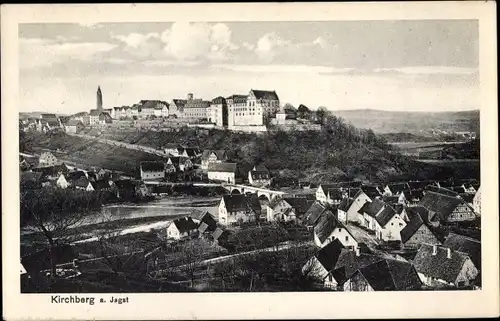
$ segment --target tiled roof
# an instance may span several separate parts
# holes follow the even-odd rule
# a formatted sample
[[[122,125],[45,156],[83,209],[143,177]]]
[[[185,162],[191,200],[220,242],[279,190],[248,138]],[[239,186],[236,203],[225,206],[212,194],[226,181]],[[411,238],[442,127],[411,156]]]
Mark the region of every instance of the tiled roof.
[[[71,121],[70,119],[66,125],[69,126],[74,126],[83,125],[83,123],[79,120],[71,119]]]
[[[226,99],[224,97],[220,96],[215,98],[210,102],[213,104],[226,104]]]
[[[344,247],[341,242],[337,238],[319,250],[315,255],[316,258],[326,271],[330,271],[333,270],[337,262]]]
[[[358,191],[360,190],[364,192],[370,199],[374,199],[376,197],[380,196],[380,193],[376,186],[364,185],[358,189]]]
[[[401,240],[403,244],[407,242],[418,230],[424,223],[423,219],[418,214],[414,216],[413,216],[407,224],[401,231],[400,233],[401,237]]]
[[[234,102],[232,103],[246,103],[248,98],[248,96],[246,95],[241,95],[235,94],[237,95],[233,95],[226,98],[226,101],[231,100]]]
[[[192,108],[207,108],[210,106],[210,102],[209,101],[205,101],[201,99],[192,99],[194,100],[189,100],[185,103],[184,107],[185,109]]]
[[[67,173],[66,178],[69,180],[77,180],[82,177],[86,177],[86,175],[84,171],[75,171]]]
[[[101,113],[97,110],[95,109],[91,109],[89,115],[92,116],[99,116],[100,114]]]
[[[456,196],[459,194],[449,189],[441,188],[432,185],[428,185],[425,189],[426,192],[429,191],[450,196]]]
[[[342,199],[343,195],[343,191],[339,188],[331,188],[326,191],[328,196],[333,200],[338,200]]]
[[[421,190],[425,188],[430,183],[427,181],[410,181],[406,183],[408,184],[408,185],[412,191],[415,190]]]
[[[358,269],[370,264],[381,260],[381,258],[377,256],[361,253],[357,256],[354,250],[343,249],[332,273],[339,284],[341,284],[351,277]]]
[[[141,169],[146,172],[156,172],[163,171],[165,170],[165,166],[163,162],[148,161],[144,161],[140,163],[140,165]]]
[[[194,209],[190,214],[189,216],[193,219],[195,219],[201,221],[202,219],[205,215],[210,215],[211,217],[211,214],[207,211],[206,210],[204,211],[196,209]]]
[[[317,236],[321,243],[325,242],[325,241],[331,234],[336,228],[342,228],[347,229],[343,224],[338,221],[333,213],[329,209],[321,215],[316,224],[314,228],[314,232]]]
[[[413,264],[418,272],[424,274],[425,276],[443,280],[450,283],[454,283],[456,280],[465,262],[469,257],[465,253],[457,251],[451,250],[451,258],[447,258],[448,249],[440,246],[436,246],[436,254],[433,255],[433,245],[422,244],[419,249],[413,261]]]
[[[256,99],[273,100],[279,100],[279,99],[275,91],[256,90],[252,89],[251,92],[253,92],[253,93],[256,98]]]
[[[375,217],[380,210],[385,206],[384,202],[378,199],[373,199],[373,201],[371,202],[366,202],[358,211],[358,213],[363,214],[367,213],[366,214],[372,217]]]
[[[453,233],[449,233],[449,234],[442,246],[450,248],[453,250],[465,253],[470,257],[476,268],[481,269],[481,242],[472,238],[457,234]]]
[[[214,239],[214,240],[218,240],[222,235],[226,234],[227,235],[231,233],[227,230],[224,230],[218,227],[217,227],[215,231],[214,231],[212,235]]]
[[[387,185],[390,190],[393,194],[399,194],[402,192],[408,192],[409,188],[408,184],[406,183],[396,183],[394,184],[389,184]]]
[[[204,160],[208,160],[208,159],[213,152],[216,156],[218,160],[222,160],[226,159],[226,151],[224,150],[204,150],[201,158]]]
[[[422,206],[426,208],[431,211],[435,212],[438,216],[440,220],[446,220],[450,214],[454,211],[456,207],[465,202],[459,198],[433,192],[428,191],[419,203],[418,205]]]
[[[167,102],[158,100],[141,100],[139,104],[139,107],[143,109],[162,109],[163,106],[160,105],[163,104],[168,108],[169,104]]]
[[[192,219],[188,217],[184,217],[184,218],[177,219],[173,221],[173,222],[181,234],[182,233],[183,233],[194,230],[197,230],[198,226]]]
[[[378,223],[382,228],[393,218],[396,213],[394,209],[391,206],[387,205],[384,208],[375,218]]]
[[[237,164],[235,163],[210,163],[208,167],[208,171],[211,172],[224,172],[235,173],[237,169]]]
[[[344,198],[339,205],[338,208],[339,209],[345,212],[350,208],[354,200],[351,198]]]
[[[425,207],[421,206],[412,206],[406,208],[406,212],[410,221],[411,219],[412,221],[413,217],[418,216],[423,220],[426,222],[429,222],[429,212]]]
[[[314,202],[305,214],[306,222],[307,226],[314,226],[318,220],[319,218],[326,210],[325,206],[318,202]]]
[[[74,185],[77,187],[87,188],[90,182],[86,177],[82,177],[78,179],[74,182]]]
[[[234,194],[232,195],[223,195],[224,203],[228,212],[234,212],[238,211],[251,210],[255,212],[261,212],[261,206],[258,198],[256,194],[242,195],[244,194]]]
[[[397,204],[399,201],[399,196],[382,196],[382,201],[389,204]]]
[[[417,290],[421,288],[421,282],[415,268],[410,263],[397,260],[388,259],[384,259],[365,266],[359,269],[358,271],[375,291],[398,291]]]
[[[185,105],[187,102],[187,100],[179,99],[173,99],[173,102],[178,108],[183,109]]]

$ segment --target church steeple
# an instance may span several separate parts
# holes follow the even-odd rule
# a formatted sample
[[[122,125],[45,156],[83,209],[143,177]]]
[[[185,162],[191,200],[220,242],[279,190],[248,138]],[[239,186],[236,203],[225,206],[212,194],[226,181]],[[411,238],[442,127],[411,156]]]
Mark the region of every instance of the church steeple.
[[[102,111],[103,103],[102,94],[100,86],[98,86],[97,93],[97,106],[96,106],[98,111]]]

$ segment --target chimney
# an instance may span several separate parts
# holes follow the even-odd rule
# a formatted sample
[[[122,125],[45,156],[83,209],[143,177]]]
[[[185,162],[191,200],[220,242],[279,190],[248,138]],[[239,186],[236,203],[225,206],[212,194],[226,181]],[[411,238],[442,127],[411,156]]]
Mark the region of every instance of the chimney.
[[[193,93],[188,93],[187,98],[188,102],[189,101],[193,100]]]
[[[451,249],[449,248],[447,248],[447,258],[450,259],[451,259]]]
[[[433,245],[433,250],[432,255],[436,255],[437,253],[437,246],[435,245]]]

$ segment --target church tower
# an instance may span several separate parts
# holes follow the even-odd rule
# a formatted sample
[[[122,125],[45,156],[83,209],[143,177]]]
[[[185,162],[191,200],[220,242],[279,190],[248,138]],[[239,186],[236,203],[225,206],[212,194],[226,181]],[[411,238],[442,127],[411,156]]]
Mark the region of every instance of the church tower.
[[[100,87],[101,86],[98,86],[97,93],[97,109],[100,113],[101,112],[103,108],[103,104],[102,93]]]

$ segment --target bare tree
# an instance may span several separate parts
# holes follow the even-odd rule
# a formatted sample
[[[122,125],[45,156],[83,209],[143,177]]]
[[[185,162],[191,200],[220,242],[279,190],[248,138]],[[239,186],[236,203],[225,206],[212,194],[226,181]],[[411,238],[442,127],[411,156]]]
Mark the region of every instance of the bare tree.
[[[197,242],[187,242],[183,244],[180,260],[181,265],[180,270],[184,272],[188,277],[190,281],[191,287],[193,287],[197,272],[199,271],[202,264],[203,257],[204,251],[202,246],[198,246]]]

